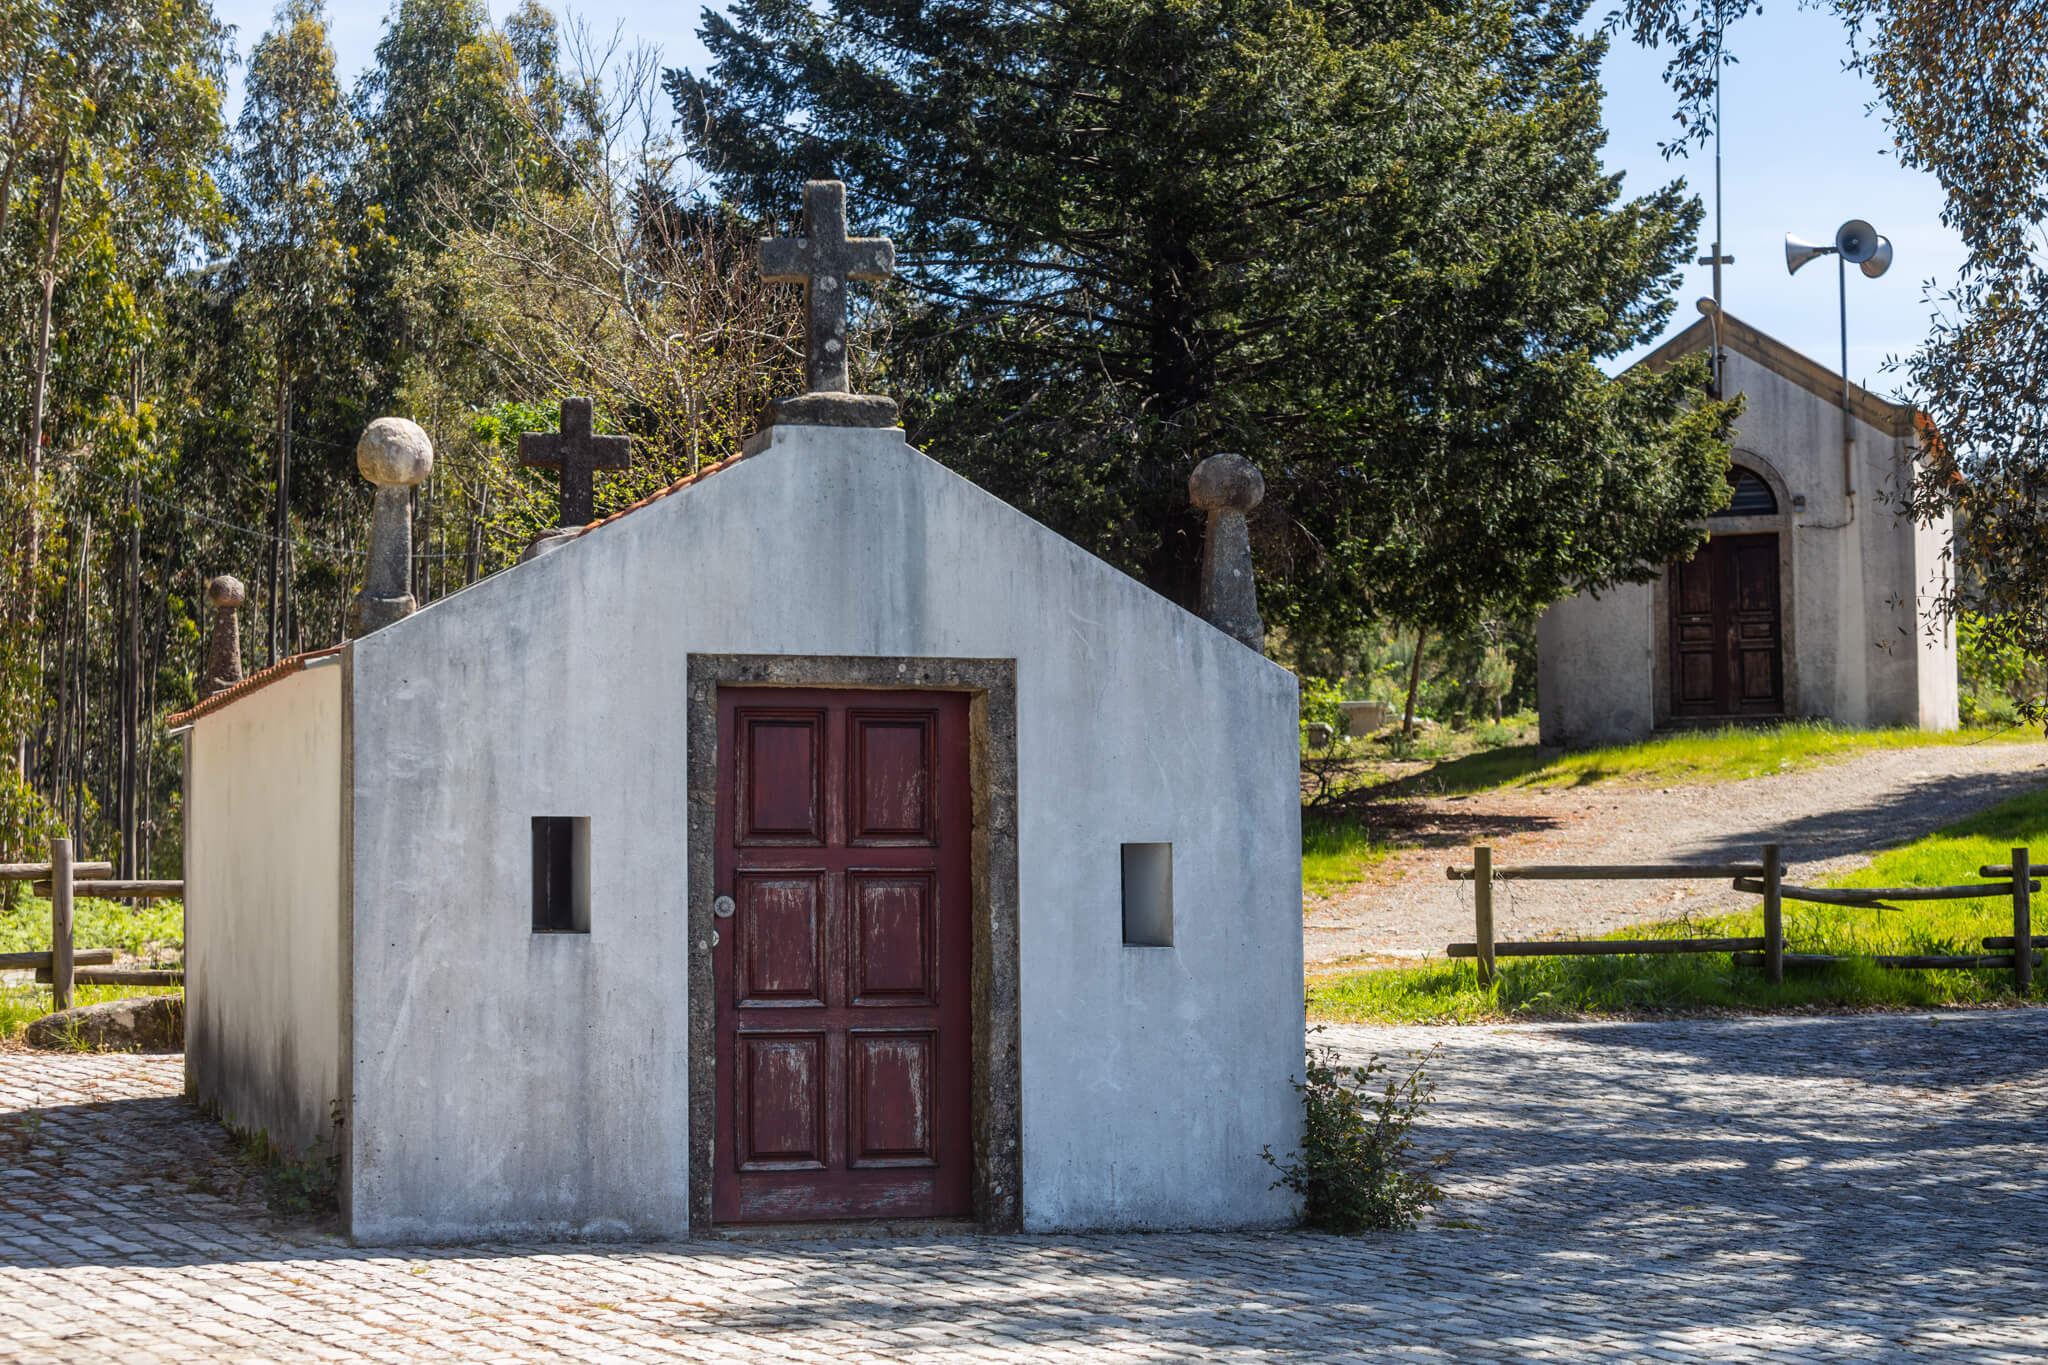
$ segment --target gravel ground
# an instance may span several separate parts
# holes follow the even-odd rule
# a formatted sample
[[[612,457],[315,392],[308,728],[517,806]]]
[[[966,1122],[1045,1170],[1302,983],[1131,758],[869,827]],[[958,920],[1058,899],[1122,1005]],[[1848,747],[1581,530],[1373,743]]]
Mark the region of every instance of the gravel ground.
[[[1739,782],[1659,787],[1610,784],[1402,802],[1395,837],[1424,847],[1390,858],[1361,887],[1310,905],[1306,917],[1306,957],[1311,968],[1347,962],[1441,956],[1446,944],[1472,937],[1471,887],[1445,880],[1445,865],[1470,862],[1469,846],[1483,841],[1494,846],[1496,864],[1756,861],[1767,838],[1782,844],[1791,880],[1806,881],[1865,865],[1878,850],[1909,840],[2017,794],[2048,784],[2048,743],[1999,743],[1873,752],[1826,767]],[[1593,934],[1649,921],[1745,908],[1756,900],[1719,883],[1580,882],[1502,884],[1496,894],[1496,932],[1502,940]]]

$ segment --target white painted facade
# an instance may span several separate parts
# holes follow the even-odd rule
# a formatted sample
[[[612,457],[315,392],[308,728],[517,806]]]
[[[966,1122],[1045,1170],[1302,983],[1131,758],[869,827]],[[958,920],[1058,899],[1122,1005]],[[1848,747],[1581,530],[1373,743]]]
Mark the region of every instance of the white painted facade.
[[[1922,527],[1895,514],[1889,498],[1909,484],[1917,448],[1914,410],[1853,388],[1851,421],[1853,497],[1845,486],[1839,376],[1724,314],[1725,388],[1746,400],[1733,440],[1732,462],[1761,475],[1777,499],[1775,516],[1717,517],[1707,523],[1715,534],[1774,532],[1779,536],[1779,591],[1785,716],[1829,719],[1847,726],[1952,729],[1957,725],[1958,684],[1955,633],[1935,605],[1943,589],[1948,522]],[[1672,725],[1669,578],[1576,596],[1550,608],[1538,623],[1538,708],[1542,743],[1574,747],[1633,742]],[[1659,365],[1712,344],[1709,323],[1703,318],[1641,363]]]
[[[783,426],[759,453],[346,647],[342,665],[248,695],[195,723],[187,855],[195,908],[249,874],[267,878],[294,859],[348,894],[346,911],[250,931],[263,897],[237,894],[235,913],[194,913],[194,1011],[242,1021],[216,1041],[213,1076],[248,1076],[230,1110],[268,1116],[296,1143],[332,1100],[344,1109],[343,1203],[351,1235],[364,1242],[529,1237],[675,1237],[689,1230],[688,808],[684,681],[693,654],[1015,660],[1024,1226],[1029,1229],[1270,1225],[1289,1210],[1258,1153],[1294,1144],[1303,1043],[1296,690],[1294,676],[908,447],[899,432]],[[225,817],[275,785],[304,734],[264,735],[244,714],[296,707],[320,685],[334,689],[335,809],[281,833]],[[590,818],[590,933],[531,932],[530,820],[548,814]],[[346,957],[303,967],[284,996],[204,967],[210,935],[331,936],[339,919]],[[1175,945],[1127,948],[1121,940],[1120,844],[1172,842]],[[300,1018],[296,992],[324,999],[339,1067],[254,1068],[271,1026]]]

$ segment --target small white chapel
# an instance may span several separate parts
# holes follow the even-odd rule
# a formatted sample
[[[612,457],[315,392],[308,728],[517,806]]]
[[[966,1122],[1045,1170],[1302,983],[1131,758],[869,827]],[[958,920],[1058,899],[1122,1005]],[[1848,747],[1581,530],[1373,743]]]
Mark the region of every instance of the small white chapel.
[[[186,714],[187,1090],[229,1122],[303,1155],[336,1157],[343,1227],[359,1243],[694,1236],[763,1224],[958,1221],[993,1230],[1273,1226],[1290,1214],[1260,1151],[1297,1145],[1304,1041],[1296,681],[1259,646],[1244,515],[1264,486],[1239,456],[1212,455],[1190,481],[1210,528],[1203,615],[1183,609],[907,445],[890,399],[847,392],[845,282],[889,271],[887,239],[846,237],[842,184],[809,184],[803,237],[762,244],[763,273],[809,291],[808,392],[774,404],[743,452],[631,507],[590,518],[589,471],[626,457],[592,436],[588,401],[564,402],[562,431],[523,440],[522,459],[561,468],[565,522],[515,566],[417,610],[407,587],[407,495],[434,460],[426,432],[397,418],[374,422],[357,454],[378,506],[356,638],[228,685]]]
[[[1953,625],[1936,606],[1945,584],[1948,522],[1922,526],[1895,514],[1889,495],[1908,486],[1919,447],[1917,411],[1850,384],[1845,414],[1843,377],[1724,312],[1718,318],[1724,392],[1744,396],[1731,456],[1729,504],[1706,521],[1709,539],[1689,560],[1671,564],[1654,582],[1581,594],[1552,606],[1538,622],[1538,712],[1542,744],[1577,747],[1638,741],[1662,730],[1781,717],[1829,719],[1847,726],[1953,729],[1958,719],[1957,653]],[[1715,345],[1715,318],[1709,314],[1671,338],[1639,364],[1660,367]]]

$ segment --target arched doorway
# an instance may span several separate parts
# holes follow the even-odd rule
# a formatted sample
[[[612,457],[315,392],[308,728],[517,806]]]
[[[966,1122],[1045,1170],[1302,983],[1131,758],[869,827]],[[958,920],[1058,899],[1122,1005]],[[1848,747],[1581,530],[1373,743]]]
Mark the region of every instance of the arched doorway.
[[[1730,468],[1731,502],[1709,520],[1710,538],[1691,559],[1669,567],[1671,717],[1676,720],[1784,715],[1785,705],[1779,533],[1771,532],[1722,533],[1714,524],[1754,524],[1751,519],[1776,517],[1780,509],[1772,487],[1757,471],[1736,464]]]

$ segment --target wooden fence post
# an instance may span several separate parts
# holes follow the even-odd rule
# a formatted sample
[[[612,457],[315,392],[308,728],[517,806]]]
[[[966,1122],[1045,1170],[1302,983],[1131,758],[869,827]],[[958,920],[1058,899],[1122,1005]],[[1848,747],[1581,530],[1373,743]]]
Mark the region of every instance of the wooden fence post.
[[[1781,845],[1768,843],[1763,846],[1762,859],[1764,871],[1763,913],[1765,946],[1765,968],[1767,981],[1772,984],[1782,984],[1784,948],[1781,887],[1782,881]]]
[[[2031,991],[2033,971],[2032,954],[2030,875],[2030,852],[2026,847],[2012,848],[2013,951],[2016,990],[2023,1000]]]
[[[51,860],[51,925],[53,1010],[60,1011],[70,1008],[73,1002],[74,963],[73,926],[73,845],[69,837],[54,837],[50,840]]]
[[[1482,987],[1491,986],[1495,975],[1493,886],[1490,846],[1474,846],[1475,941],[1476,945],[1478,980]]]

